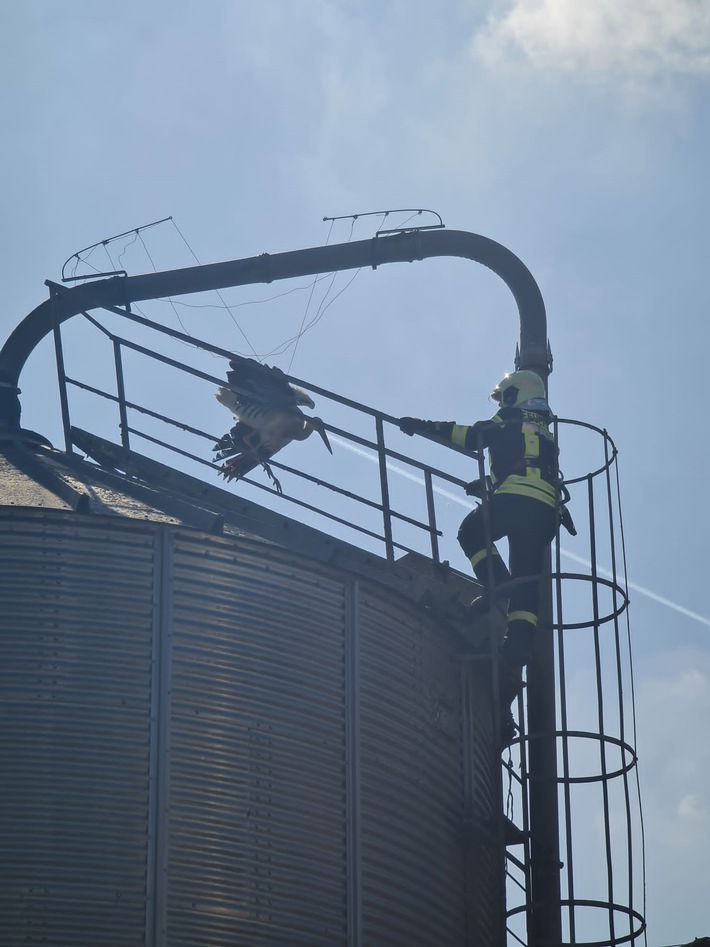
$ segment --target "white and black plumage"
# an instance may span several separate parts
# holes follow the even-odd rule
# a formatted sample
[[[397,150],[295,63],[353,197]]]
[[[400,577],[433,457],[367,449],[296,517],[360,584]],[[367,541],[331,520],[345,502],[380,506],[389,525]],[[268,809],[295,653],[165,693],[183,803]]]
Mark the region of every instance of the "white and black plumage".
[[[314,430],[318,432],[328,449],[333,453],[321,418],[304,415],[299,406],[314,407],[314,402],[303,390],[289,384],[282,370],[240,356],[233,356],[227,376],[230,387],[220,388],[215,395],[218,401],[232,412],[237,421],[236,425],[215,444],[216,460],[226,460],[220,471],[226,480],[239,479],[261,464],[279,493],[282,489],[267,462],[270,458],[293,440],[304,441]]]

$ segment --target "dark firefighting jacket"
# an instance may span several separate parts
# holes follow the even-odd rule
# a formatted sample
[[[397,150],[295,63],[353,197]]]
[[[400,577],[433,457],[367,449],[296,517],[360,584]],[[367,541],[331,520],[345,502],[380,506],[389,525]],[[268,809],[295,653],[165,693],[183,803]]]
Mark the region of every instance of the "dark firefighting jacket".
[[[472,425],[462,425],[452,422],[434,422],[436,437],[468,450],[488,449],[489,455],[489,467],[492,488],[496,494],[521,495],[536,499],[554,508],[558,505],[556,489],[558,478],[557,449],[550,429],[551,413],[545,401],[537,399],[518,407],[501,407],[491,419],[479,421]]]

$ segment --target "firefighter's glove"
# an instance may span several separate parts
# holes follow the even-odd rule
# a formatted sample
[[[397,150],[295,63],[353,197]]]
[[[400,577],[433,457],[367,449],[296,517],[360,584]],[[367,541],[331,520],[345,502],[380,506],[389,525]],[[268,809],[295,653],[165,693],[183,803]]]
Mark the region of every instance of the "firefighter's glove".
[[[433,423],[427,421],[411,417],[403,417],[399,419],[399,427],[402,432],[410,436],[417,434],[429,433],[428,428]]]
[[[560,524],[573,536],[577,536],[577,531],[570,513],[565,505],[561,505],[559,511]]]
[[[482,500],[486,487],[485,480],[479,478],[466,484],[464,488],[466,495],[476,497]]]

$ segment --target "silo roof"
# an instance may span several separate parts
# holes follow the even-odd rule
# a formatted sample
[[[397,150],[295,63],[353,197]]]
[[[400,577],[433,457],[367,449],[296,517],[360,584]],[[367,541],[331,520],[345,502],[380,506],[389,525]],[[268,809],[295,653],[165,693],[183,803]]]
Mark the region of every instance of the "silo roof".
[[[183,522],[179,516],[167,513],[153,491],[126,478],[102,469],[78,457],[55,449],[46,440],[29,432],[22,432],[0,444],[0,478],[1,494],[0,505],[6,506],[44,508],[152,520],[178,524]]]

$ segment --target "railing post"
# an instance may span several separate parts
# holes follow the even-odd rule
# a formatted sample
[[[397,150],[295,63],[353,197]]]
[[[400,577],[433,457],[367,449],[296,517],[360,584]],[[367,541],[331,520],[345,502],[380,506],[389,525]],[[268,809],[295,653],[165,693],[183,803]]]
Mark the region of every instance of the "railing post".
[[[71,426],[69,411],[65,369],[60,326],[60,321],[57,314],[58,295],[53,288],[50,293],[53,318],[53,332],[59,391],[65,447],[66,453],[72,453]]]
[[[433,491],[433,487],[431,471],[427,469],[424,473],[429,529],[431,543],[432,557],[433,561],[438,563],[440,560],[436,521],[436,515]]]
[[[378,415],[375,420],[376,426],[376,438],[380,479],[384,533],[387,558],[389,562],[394,560],[391,513],[389,499],[389,490],[387,474],[387,466],[384,439],[384,434],[382,417]]]
[[[120,342],[114,338],[113,343],[117,385],[117,390],[119,409],[121,438],[122,446],[127,449],[130,449],[130,444],[126,404],[124,378]]]

